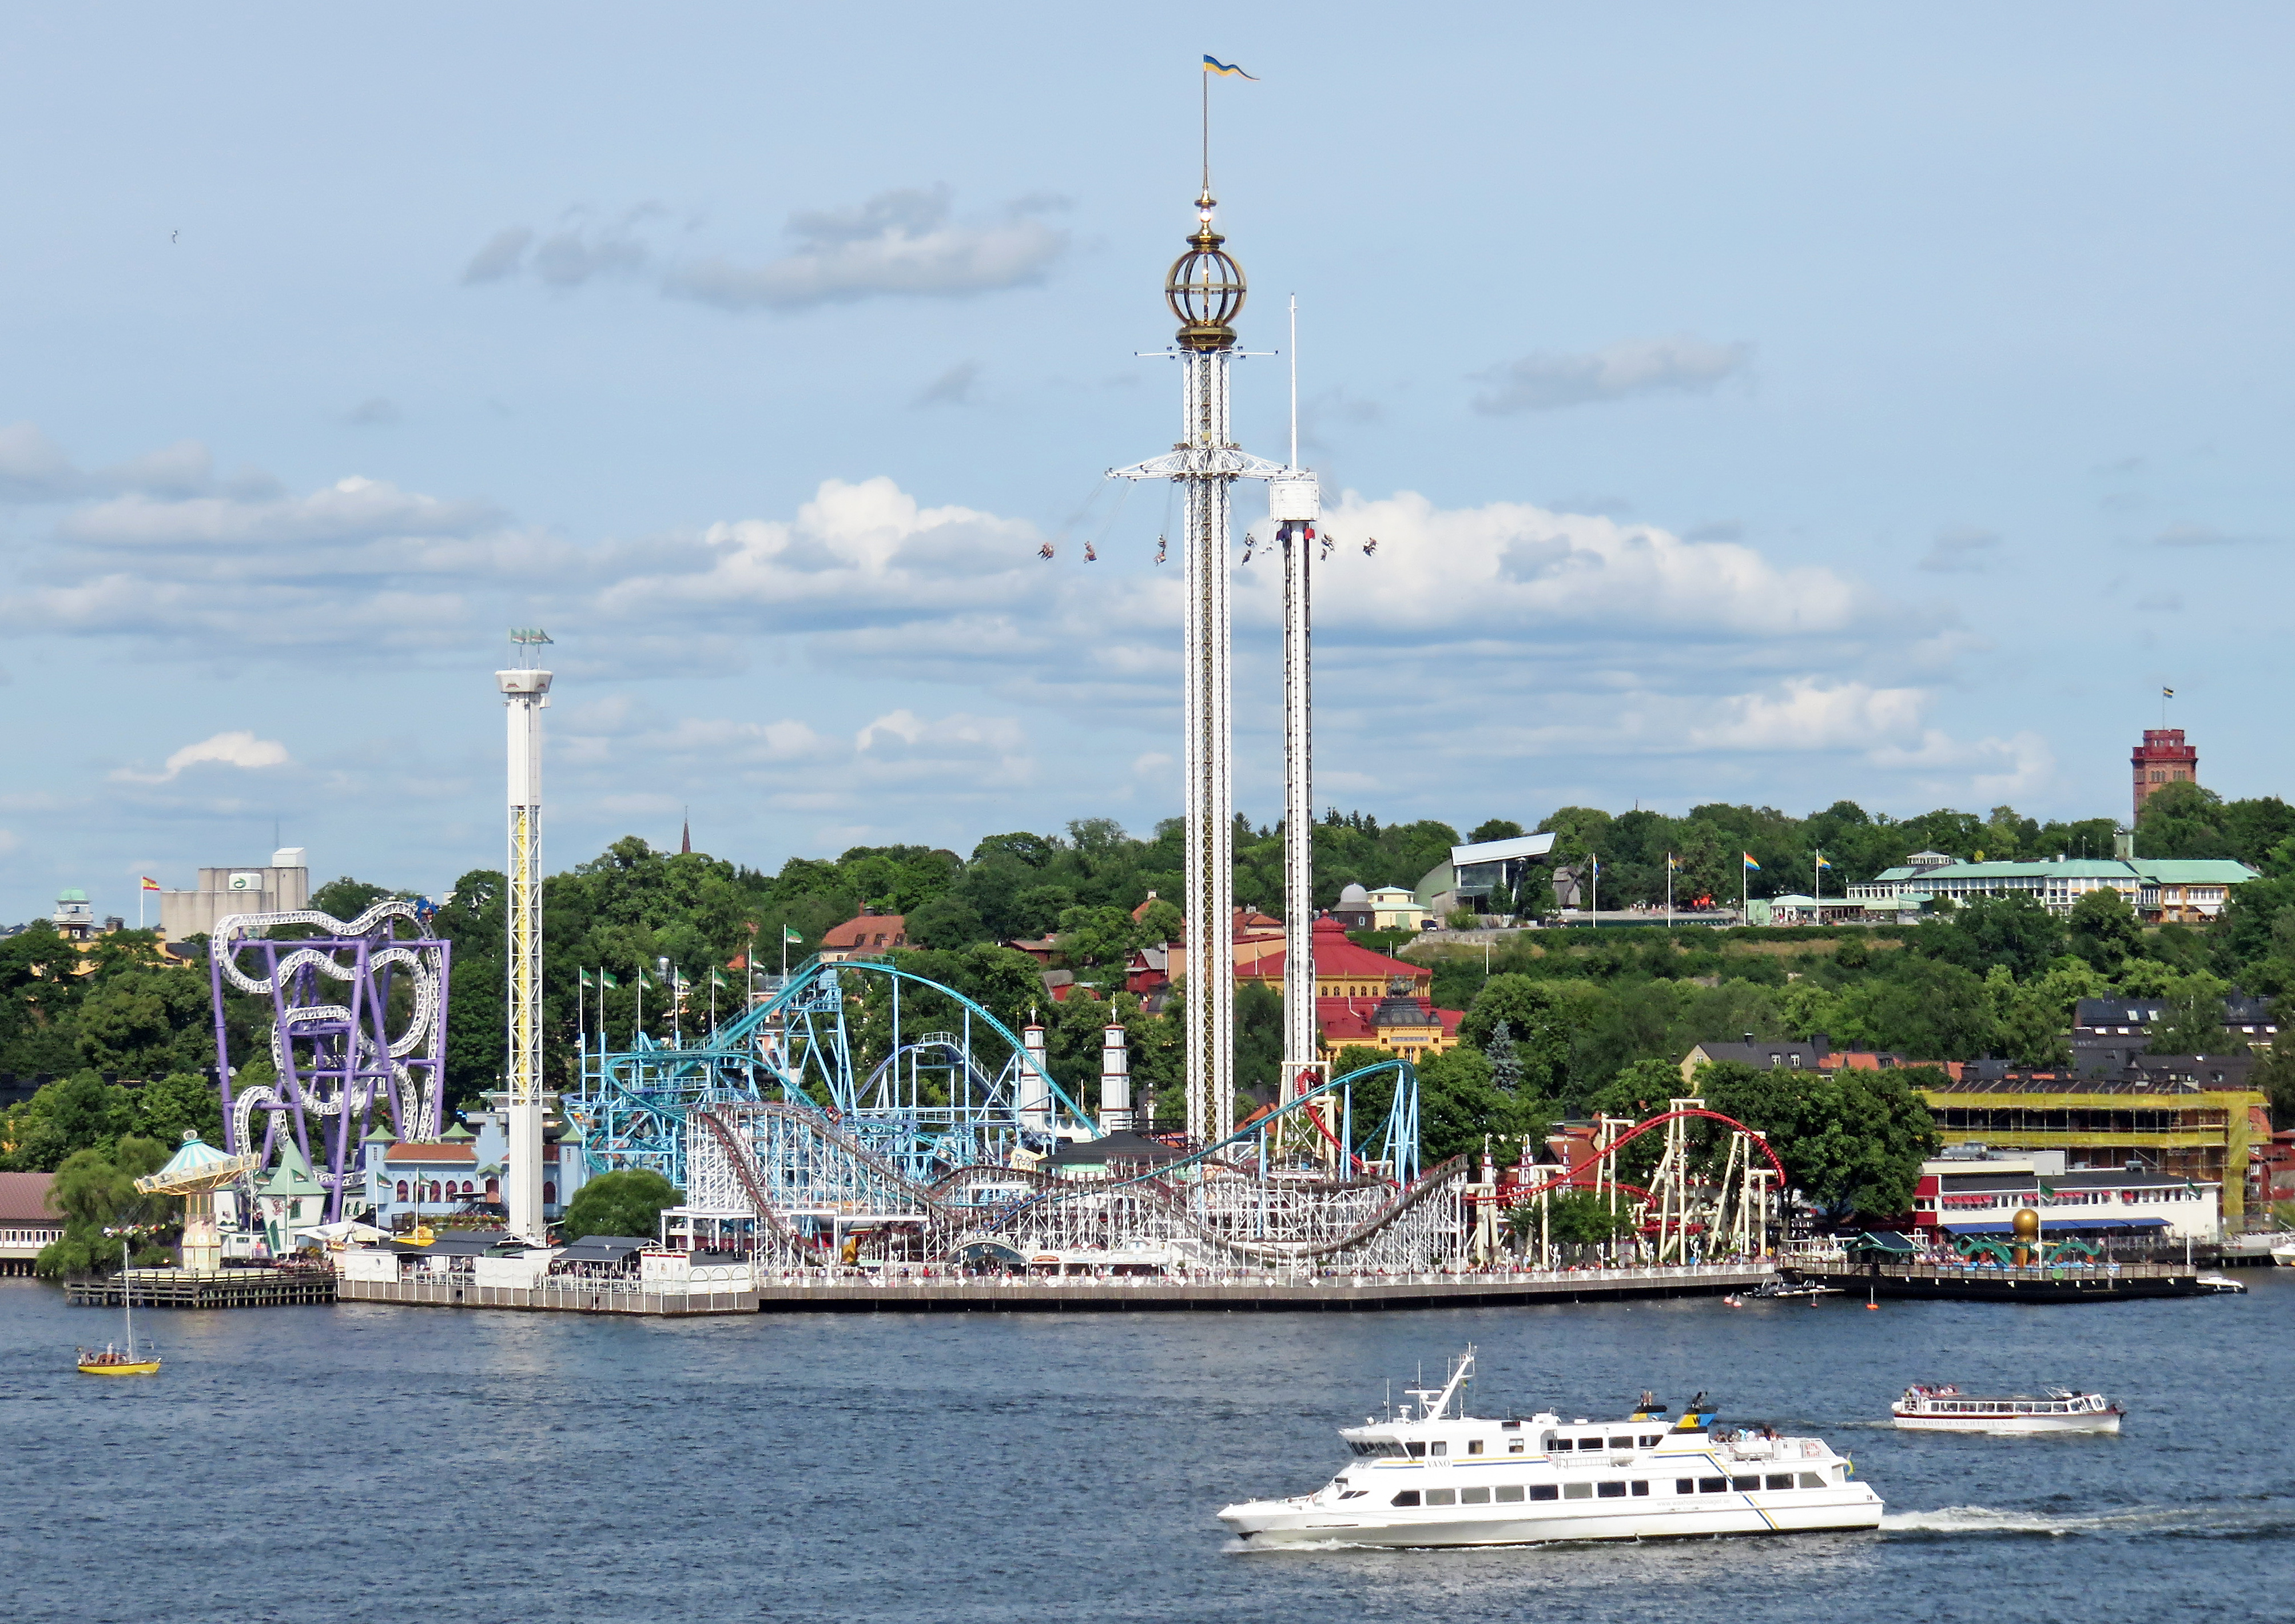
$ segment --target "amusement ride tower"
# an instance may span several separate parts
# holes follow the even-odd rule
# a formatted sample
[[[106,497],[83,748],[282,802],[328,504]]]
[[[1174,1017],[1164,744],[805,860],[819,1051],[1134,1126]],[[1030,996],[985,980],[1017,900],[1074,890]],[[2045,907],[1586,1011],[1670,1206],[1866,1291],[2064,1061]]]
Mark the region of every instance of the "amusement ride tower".
[[[507,1187],[509,1228],[513,1235],[537,1244],[546,1237],[543,1182],[544,1097],[542,1048],[541,783],[541,709],[546,707],[552,673],[537,667],[540,648],[551,641],[540,628],[512,631],[515,668],[496,672],[508,715],[507,1068],[509,1160]]]
[[[1224,1138],[1234,1128],[1233,1064],[1234,944],[1232,710],[1229,538],[1231,487],[1237,478],[1266,479],[1291,488],[1286,501],[1313,517],[1313,477],[1242,452],[1230,437],[1230,373],[1237,338],[1233,323],[1246,299],[1246,279],[1213,225],[1215,208],[1206,158],[1196,231],[1165,277],[1166,303],[1180,323],[1172,354],[1183,363],[1181,436],[1168,454],[1111,472],[1117,477],[1176,480],[1183,491],[1185,897],[1187,928],[1185,1038],[1188,1138],[1201,1143]],[[1295,804],[1306,801],[1303,754],[1292,760],[1294,794],[1286,799],[1293,849],[1286,854],[1291,952],[1286,993],[1305,960],[1305,998],[1287,1000],[1286,1093],[1292,1091],[1293,1063],[1312,1056],[1313,969],[1305,943],[1312,912],[1300,877],[1311,825]],[[1296,728],[1286,727],[1286,755],[1303,747],[1305,727],[1303,525],[1295,603],[1302,630],[1295,663],[1286,657],[1286,709],[1295,689]],[[1305,1049],[1291,1033],[1304,1009]],[[1286,563],[1286,604],[1292,601],[1290,566]]]

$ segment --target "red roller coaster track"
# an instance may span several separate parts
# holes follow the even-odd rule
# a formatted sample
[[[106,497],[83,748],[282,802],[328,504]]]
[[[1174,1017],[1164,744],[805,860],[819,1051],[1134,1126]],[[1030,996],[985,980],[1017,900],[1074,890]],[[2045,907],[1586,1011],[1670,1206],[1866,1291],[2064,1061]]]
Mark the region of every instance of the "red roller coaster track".
[[[1752,1144],[1758,1147],[1777,1175],[1782,1189],[1787,1175],[1763,1134],[1723,1114],[1702,1108],[1688,1108],[1658,1114],[1638,1124],[1606,1147],[1597,1151],[1557,1176],[1534,1185],[1519,1186],[1513,1193],[1516,1200],[1548,1190],[1574,1185],[1580,1176],[1604,1158],[1647,1132],[1677,1120],[1701,1118],[1716,1121],[1746,1135]],[[1619,1187],[1631,1189],[1635,1187],[1620,1184]],[[1635,1191],[1646,1196],[1647,1191]]]

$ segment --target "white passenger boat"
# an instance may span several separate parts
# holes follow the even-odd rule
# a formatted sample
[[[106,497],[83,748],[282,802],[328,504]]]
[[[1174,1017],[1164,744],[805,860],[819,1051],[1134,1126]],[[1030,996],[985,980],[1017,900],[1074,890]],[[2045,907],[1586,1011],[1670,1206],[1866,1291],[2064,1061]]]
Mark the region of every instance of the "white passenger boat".
[[[1906,1429],[2018,1434],[2070,1432],[2119,1432],[2124,1411],[2100,1393],[2050,1388],[2041,1395],[1964,1393],[1956,1386],[1915,1384],[1891,1406],[1896,1427]]]
[[[1825,1441],[1754,1429],[1714,1430],[1702,1393],[1673,1421],[1648,1395],[1628,1418],[1613,1422],[1565,1421],[1551,1411],[1523,1418],[1476,1418],[1453,1408],[1474,1367],[1471,1346],[1440,1390],[1416,1388],[1393,1415],[1340,1432],[1358,1459],[1311,1495],[1230,1505],[1217,1514],[1230,1530],[1255,1546],[1295,1546],[1329,1542],[1392,1546],[1449,1546],[1874,1529],[1880,1522],[1883,1502]]]

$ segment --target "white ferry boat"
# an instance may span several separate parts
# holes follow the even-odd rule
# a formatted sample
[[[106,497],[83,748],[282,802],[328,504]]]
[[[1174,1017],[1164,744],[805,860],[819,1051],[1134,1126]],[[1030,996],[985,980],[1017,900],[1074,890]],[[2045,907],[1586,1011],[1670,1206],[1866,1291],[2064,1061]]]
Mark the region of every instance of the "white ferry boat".
[[[2041,1395],[1963,1393],[1956,1386],[1915,1384],[1891,1406],[1895,1426],[1904,1429],[2020,1434],[2069,1432],[2119,1432],[2124,1411],[2100,1393],[2050,1388]]]
[[[1311,1495],[1230,1505],[1217,1514],[1232,1531],[1255,1545],[1352,1544],[1397,1546],[1447,1546],[1874,1529],[1883,1503],[1824,1441],[1752,1429],[1714,1430],[1702,1393],[1673,1421],[1648,1395],[1626,1420],[1598,1423],[1545,1412],[1525,1418],[1479,1419],[1452,1408],[1474,1364],[1471,1346],[1442,1388],[1408,1390],[1415,1403],[1340,1433],[1358,1459]]]

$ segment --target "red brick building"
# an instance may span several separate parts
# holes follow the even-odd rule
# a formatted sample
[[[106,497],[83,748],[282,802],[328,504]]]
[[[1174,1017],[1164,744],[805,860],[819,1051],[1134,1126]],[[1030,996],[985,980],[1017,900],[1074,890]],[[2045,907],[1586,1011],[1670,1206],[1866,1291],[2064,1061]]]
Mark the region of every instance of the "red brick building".
[[[2134,816],[2139,820],[2146,799],[2168,782],[2197,782],[2197,755],[2195,747],[2187,745],[2183,729],[2147,729],[2132,755]]]

